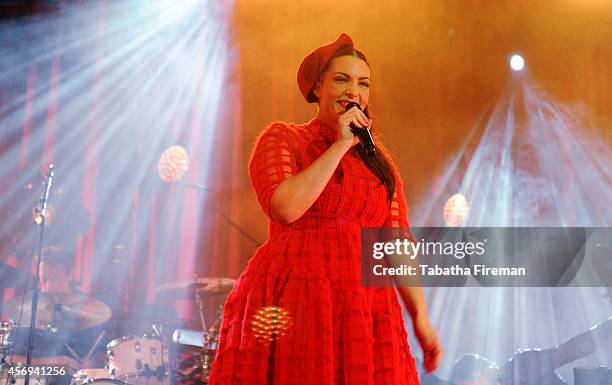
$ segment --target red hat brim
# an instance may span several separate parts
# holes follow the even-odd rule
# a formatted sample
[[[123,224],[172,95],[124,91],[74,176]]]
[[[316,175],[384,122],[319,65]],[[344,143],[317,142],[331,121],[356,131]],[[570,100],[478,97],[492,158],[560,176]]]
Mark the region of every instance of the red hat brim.
[[[333,43],[317,48],[303,59],[298,70],[297,77],[298,86],[302,94],[308,103],[313,103],[319,101],[312,91],[312,89],[319,78],[323,70],[327,65],[332,56],[340,46],[347,45],[354,47],[354,43],[350,36],[343,32]]]

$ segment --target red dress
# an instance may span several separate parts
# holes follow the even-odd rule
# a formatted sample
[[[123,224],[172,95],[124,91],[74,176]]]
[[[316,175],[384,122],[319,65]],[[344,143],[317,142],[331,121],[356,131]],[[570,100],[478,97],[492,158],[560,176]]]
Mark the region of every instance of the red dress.
[[[270,219],[268,241],[257,250],[225,303],[219,344],[209,381],[213,385],[398,385],[419,384],[414,360],[410,353],[400,306],[394,288],[363,288],[361,282],[360,227],[408,226],[406,208],[401,181],[396,171],[396,192],[390,208],[385,187],[351,149],[342,159],[334,174],[315,203],[299,220],[285,226]],[[268,216],[270,199],[274,190],[282,180],[304,169],[326,150],[336,138],[336,131],[315,119],[306,124],[274,123],[264,131],[258,139],[250,165],[250,174],[258,199]]]

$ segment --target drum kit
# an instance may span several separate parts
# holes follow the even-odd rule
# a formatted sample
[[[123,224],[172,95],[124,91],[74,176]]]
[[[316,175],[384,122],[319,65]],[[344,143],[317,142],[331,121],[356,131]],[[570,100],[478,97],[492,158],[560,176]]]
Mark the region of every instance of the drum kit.
[[[138,335],[124,335],[110,341],[106,346],[106,354],[103,367],[86,367],[89,358],[100,345],[106,332],[100,333],[84,357],[79,357],[67,343],[63,345],[72,353],[70,357],[49,356],[43,346],[35,346],[33,365],[63,365],[70,368],[70,375],[62,379],[47,380],[43,377],[30,379],[30,383],[37,385],[48,385],[52,383],[78,385],[92,384],[103,385],[107,384],[124,385],[206,384],[216,350],[219,337],[221,306],[217,311],[215,322],[207,324],[204,315],[203,299],[228,294],[236,280],[219,277],[197,277],[192,280],[171,282],[155,288],[156,301],[164,302],[185,299],[194,300],[198,310],[201,330],[174,327],[185,323],[166,320],[156,320],[149,324],[150,333]],[[48,334],[77,333],[83,330],[101,326],[111,318],[111,309],[101,301],[81,293],[40,293],[36,330]],[[4,313],[9,319],[0,322],[0,357],[3,370],[25,364],[25,356],[15,355],[15,334],[19,328],[27,328],[30,323],[31,294],[13,298],[3,305]],[[24,379],[1,376],[0,384],[23,384]]]

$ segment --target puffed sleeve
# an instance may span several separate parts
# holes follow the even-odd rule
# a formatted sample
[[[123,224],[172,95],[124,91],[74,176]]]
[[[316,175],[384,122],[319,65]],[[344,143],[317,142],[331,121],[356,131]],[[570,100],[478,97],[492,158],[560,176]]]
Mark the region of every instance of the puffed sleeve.
[[[410,229],[410,225],[408,217],[408,209],[405,198],[403,181],[396,167],[393,165],[396,180],[395,185],[395,190],[391,202],[389,214],[384,224],[384,228],[394,228],[389,234],[396,238],[406,238],[415,241],[414,237]]]
[[[385,223],[384,227],[400,227],[409,228],[408,211],[403,189],[403,182],[399,173],[395,169],[395,190],[391,202],[389,215]]]
[[[259,201],[266,214],[271,218],[270,205],[270,201],[273,193],[277,186],[285,179],[297,173],[298,169],[296,160],[298,148],[297,136],[293,130],[285,124],[279,122],[271,125],[264,130],[257,140],[250,162],[249,171],[252,183]]]

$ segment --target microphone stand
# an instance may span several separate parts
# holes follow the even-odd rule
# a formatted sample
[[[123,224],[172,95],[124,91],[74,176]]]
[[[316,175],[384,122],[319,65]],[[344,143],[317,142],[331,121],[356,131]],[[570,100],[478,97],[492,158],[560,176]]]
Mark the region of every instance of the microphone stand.
[[[243,236],[250,241],[257,247],[261,247],[261,243],[256,240],[253,236],[235,222],[219,208],[216,193],[213,197],[213,202],[212,206],[217,214],[231,227],[237,231]],[[214,190],[201,184],[187,184],[186,187],[198,190],[203,193],[207,192],[211,192]]]
[[[44,242],[44,233],[47,205],[54,176],[54,164],[49,164],[47,179],[43,185],[44,189],[43,193],[36,207],[34,220],[37,226],[39,226],[39,241],[38,250],[36,258],[36,270],[34,290],[32,295],[31,316],[29,331],[27,350],[26,373],[24,385],[29,385],[29,381],[30,377],[28,368],[31,367],[32,360],[33,340],[36,322],[37,309],[39,298],[40,268],[42,256],[42,250]]]

